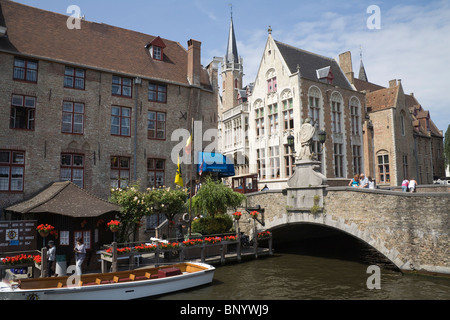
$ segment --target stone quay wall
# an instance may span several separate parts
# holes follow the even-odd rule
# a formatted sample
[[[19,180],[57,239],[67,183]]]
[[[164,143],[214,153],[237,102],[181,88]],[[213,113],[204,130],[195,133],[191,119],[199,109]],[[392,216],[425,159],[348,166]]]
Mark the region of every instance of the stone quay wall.
[[[309,223],[322,225],[343,231],[369,244],[383,254],[398,267],[404,271],[413,271],[450,274],[450,260],[448,248],[450,247],[450,193],[446,192],[414,193],[403,193],[399,191],[359,189],[347,187],[328,187],[323,200],[324,206],[314,213],[306,208],[291,208],[287,206],[287,196],[280,190],[271,190],[247,195],[247,207],[254,207],[258,205],[265,209],[264,216],[265,226],[257,224],[258,231],[262,229],[268,230],[282,227],[289,224],[300,223]],[[240,223],[241,231],[245,231],[252,235],[253,221],[244,216]]]

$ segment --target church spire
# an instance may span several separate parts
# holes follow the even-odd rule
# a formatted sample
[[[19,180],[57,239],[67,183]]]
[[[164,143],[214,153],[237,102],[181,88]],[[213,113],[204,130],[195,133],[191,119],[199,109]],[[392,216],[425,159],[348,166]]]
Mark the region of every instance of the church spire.
[[[359,72],[358,79],[363,81],[368,82],[367,75],[365,71],[364,64],[363,66],[362,53],[362,47],[360,47],[360,67]]]
[[[231,14],[230,26],[229,33],[228,42],[226,55],[225,57],[225,61],[227,64],[230,63],[239,63],[239,58],[237,48],[236,40],[233,23],[232,14],[231,12]]]

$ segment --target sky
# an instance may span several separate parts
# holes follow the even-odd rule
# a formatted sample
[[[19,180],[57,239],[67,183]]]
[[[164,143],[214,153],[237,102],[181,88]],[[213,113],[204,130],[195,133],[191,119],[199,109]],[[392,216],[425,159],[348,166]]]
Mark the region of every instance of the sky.
[[[267,27],[271,26],[274,39],[299,48],[332,58],[338,59],[339,54],[349,50],[352,55],[354,73],[358,75],[361,51],[368,81],[387,87],[390,79],[401,79],[405,94],[413,93],[424,109],[430,111],[431,117],[439,129],[445,133],[450,123],[450,83],[447,79],[450,75],[450,1],[444,0],[427,1],[409,0],[396,1],[356,0],[318,0],[314,1],[292,0],[166,0],[162,1],[148,0],[15,0],[15,1],[43,9],[68,15],[67,8],[72,5],[78,6],[86,20],[120,27],[176,41],[186,48],[188,39],[195,39],[202,42],[202,62],[205,67],[216,56],[225,56],[230,20],[231,8],[239,55],[244,59],[244,85],[254,81],[268,35]]]

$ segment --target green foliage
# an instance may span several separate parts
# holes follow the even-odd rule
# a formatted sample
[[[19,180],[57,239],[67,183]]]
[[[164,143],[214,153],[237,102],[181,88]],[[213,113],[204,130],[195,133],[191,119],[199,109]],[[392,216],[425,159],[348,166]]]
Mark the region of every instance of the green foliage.
[[[121,210],[117,217],[121,223],[120,231],[118,237],[120,242],[125,242],[134,231],[136,227],[141,221],[142,217],[150,213],[149,204],[147,203],[143,193],[139,191],[139,184],[135,184],[124,189],[118,188],[111,188],[111,194],[110,201],[121,206]]]
[[[126,242],[133,233],[143,217],[151,214],[160,213],[165,214],[169,221],[173,221],[175,214],[186,212],[186,201],[188,193],[186,189],[178,187],[174,188],[149,188],[144,192],[140,191],[139,183],[123,189],[119,188],[111,188],[111,194],[110,201],[121,205],[121,210],[117,218],[121,221],[121,227],[118,242]]]
[[[446,166],[450,166],[450,125],[449,125],[445,134],[444,143],[444,150],[445,164]]]
[[[192,223],[192,232],[197,233],[204,235],[211,235],[229,232],[233,225],[233,220],[230,215],[224,214],[217,214],[214,216],[207,216],[199,219],[195,219]]]
[[[186,201],[188,197],[188,193],[186,189],[178,186],[174,188],[162,188],[162,187],[150,190],[149,188],[145,196],[147,201],[150,205],[150,213],[162,213],[166,216],[169,221],[173,221],[176,214],[185,213],[187,209]]]
[[[222,214],[226,213],[227,208],[231,207],[234,208],[240,206],[246,197],[242,194],[235,192],[230,188],[226,186],[220,181],[214,181],[208,177],[192,200],[192,207],[198,211],[196,212],[206,213],[213,217],[217,214]]]

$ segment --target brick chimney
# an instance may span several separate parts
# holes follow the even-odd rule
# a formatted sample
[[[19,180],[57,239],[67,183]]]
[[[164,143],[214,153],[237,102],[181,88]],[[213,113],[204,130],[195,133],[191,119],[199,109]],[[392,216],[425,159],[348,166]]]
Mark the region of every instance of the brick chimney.
[[[350,82],[353,83],[354,81],[354,74],[352,66],[352,63],[351,52],[349,51],[342,53],[339,56],[339,63],[340,67]]]
[[[201,61],[201,42],[196,40],[190,39],[188,42],[188,59],[187,74],[188,80],[191,85],[200,86]]]

